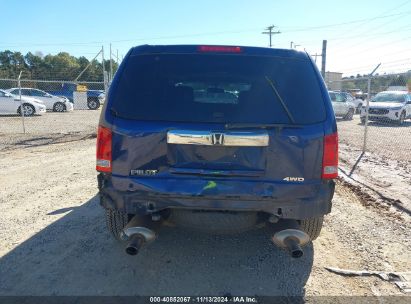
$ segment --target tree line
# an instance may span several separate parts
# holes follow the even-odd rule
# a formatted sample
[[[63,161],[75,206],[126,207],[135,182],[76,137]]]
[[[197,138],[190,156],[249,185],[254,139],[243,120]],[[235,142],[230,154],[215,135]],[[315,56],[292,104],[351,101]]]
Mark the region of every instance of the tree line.
[[[398,86],[405,87],[409,86],[411,89],[411,70],[406,73],[398,74],[382,75],[378,75],[378,74],[371,79],[371,92],[374,94],[385,90],[391,86]],[[362,76],[358,74],[356,77],[352,76],[348,78],[343,78],[342,86],[342,90],[359,89],[363,91],[363,92],[367,92],[368,88],[368,84],[367,75]]]
[[[15,52],[8,50],[0,51],[0,78],[9,78],[16,79],[21,71],[22,73],[22,79],[49,80],[64,80],[73,81],[87,66],[91,62],[84,56],[77,57],[73,56],[66,52],[61,52],[56,55],[49,54],[44,56],[41,52],[34,53],[29,52],[25,55],[19,52]],[[93,60],[90,66],[80,77],[78,81],[103,81],[103,66],[101,61]],[[105,70],[109,72],[110,60],[105,60]],[[112,59],[113,73],[117,70],[118,64]]]

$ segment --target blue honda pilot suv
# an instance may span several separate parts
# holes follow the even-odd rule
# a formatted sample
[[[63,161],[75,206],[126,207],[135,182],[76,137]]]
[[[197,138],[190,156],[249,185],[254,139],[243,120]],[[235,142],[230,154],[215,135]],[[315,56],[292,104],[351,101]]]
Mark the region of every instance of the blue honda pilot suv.
[[[330,212],[335,183],[338,172],[338,142],[336,121],[326,87],[314,63],[306,53],[293,50],[230,46],[190,45],[151,46],[144,45],[130,49],[113,80],[101,114],[97,142],[97,166],[100,201],[106,212],[108,228],[117,239],[128,241],[125,252],[136,255],[142,245],[155,239],[162,224],[170,223],[216,233],[235,232],[266,225],[273,228],[273,243],[288,250],[294,258],[303,255],[301,247],[319,236],[325,214]]]

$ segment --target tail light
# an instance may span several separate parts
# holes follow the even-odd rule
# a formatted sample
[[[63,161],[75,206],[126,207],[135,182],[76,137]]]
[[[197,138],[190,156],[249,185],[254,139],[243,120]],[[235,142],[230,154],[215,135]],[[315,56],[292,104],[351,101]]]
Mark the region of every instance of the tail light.
[[[338,136],[337,132],[332,134],[326,135],[324,137],[323,159],[322,166],[322,179],[332,179],[338,177]]]
[[[108,128],[99,125],[98,130],[97,139],[96,166],[96,170],[102,172],[112,172],[112,131]]]

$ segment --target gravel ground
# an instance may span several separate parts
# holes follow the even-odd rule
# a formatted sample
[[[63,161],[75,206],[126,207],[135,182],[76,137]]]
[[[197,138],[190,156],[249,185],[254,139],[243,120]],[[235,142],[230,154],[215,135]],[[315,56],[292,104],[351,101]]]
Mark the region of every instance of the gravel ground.
[[[393,123],[370,122],[368,130],[367,151],[373,154],[386,158],[402,161],[411,162],[411,120],[406,120],[403,125],[400,126]],[[359,115],[355,115],[353,120],[350,121],[338,120],[338,130],[340,143],[346,144],[348,146],[353,150],[358,150],[358,156],[361,152],[363,146],[364,136],[364,126],[360,122]]]
[[[84,138],[83,137],[96,133],[97,126],[101,110],[101,108],[98,110],[77,110],[70,112],[59,113],[53,112],[48,112],[41,116],[26,117],[24,121],[25,125],[26,134],[23,133],[22,118],[19,116],[0,116],[0,150],[10,148],[25,146],[29,146],[52,143],[53,142],[67,141],[67,135],[73,140]]]
[[[0,295],[245,295],[341,295],[404,295],[395,285],[373,277],[350,277],[337,275],[324,270],[325,266],[353,269],[364,269],[386,271],[411,271],[411,225],[409,216],[390,209],[384,210],[364,201],[364,196],[343,181],[338,182],[332,213],[326,217],[325,226],[319,239],[306,247],[304,257],[294,261],[283,251],[275,247],[269,240],[269,230],[262,229],[232,236],[217,236],[202,234],[179,228],[164,227],[156,241],[143,249],[137,257],[126,256],[122,245],[112,239],[106,230],[103,211],[98,204],[94,165],[95,139],[86,139],[64,143],[31,145],[27,144],[24,149],[3,149],[0,153],[0,169],[8,174],[0,175],[0,215]]]

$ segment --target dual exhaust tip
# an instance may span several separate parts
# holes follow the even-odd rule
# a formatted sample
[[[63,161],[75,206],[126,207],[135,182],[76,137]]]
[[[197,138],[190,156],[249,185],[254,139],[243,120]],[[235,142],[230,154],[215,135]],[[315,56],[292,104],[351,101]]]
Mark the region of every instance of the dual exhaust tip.
[[[122,231],[120,236],[123,241],[128,241],[126,248],[126,253],[130,255],[137,255],[144,244],[152,241],[156,239],[157,235],[156,231],[160,225],[160,221],[156,222],[146,217],[142,217],[135,215]]]
[[[121,238],[128,241],[128,243],[125,250],[128,255],[137,255],[144,244],[153,241],[157,236],[156,231],[160,224],[160,222],[154,222],[142,217],[134,216],[132,219],[123,230],[121,234]],[[297,221],[293,220],[281,220],[276,228],[277,232],[273,235],[272,240],[275,245],[288,251],[292,258],[298,258],[302,257],[304,253],[302,247],[310,242],[310,238],[307,233],[306,233],[300,229]]]
[[[303,256],[304,252],[303,253],[302,246],[303,246],[310,242],[310,238],[304,231],[297,229],[286,229],[276,232],[272,238],[273,243],[279,247],[287,250],[291,256],[291,257],[295,258],[299,258]]]
[[[141,248],[146,242],[145,238],[141,235],[139,234],[135,234],[137,235],[132,236],[125,250],[127,254],[132,255],[137,255],[139,252]]]

